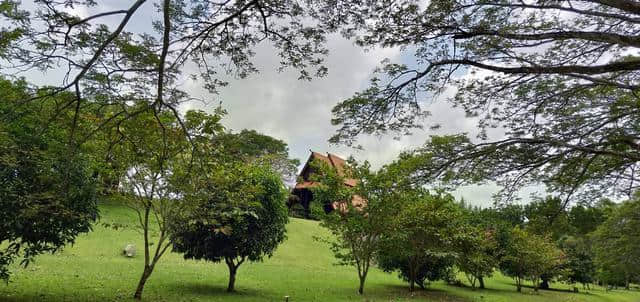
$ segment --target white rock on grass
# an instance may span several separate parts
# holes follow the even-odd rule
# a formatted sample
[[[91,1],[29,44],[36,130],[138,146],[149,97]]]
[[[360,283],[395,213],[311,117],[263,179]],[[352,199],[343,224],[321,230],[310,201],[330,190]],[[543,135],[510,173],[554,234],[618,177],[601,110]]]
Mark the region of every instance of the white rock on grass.
[[[125,246],[122,253],[127,257],[135,257],[136,253],[136,250],[134,245],[133,244],[129,244]]]

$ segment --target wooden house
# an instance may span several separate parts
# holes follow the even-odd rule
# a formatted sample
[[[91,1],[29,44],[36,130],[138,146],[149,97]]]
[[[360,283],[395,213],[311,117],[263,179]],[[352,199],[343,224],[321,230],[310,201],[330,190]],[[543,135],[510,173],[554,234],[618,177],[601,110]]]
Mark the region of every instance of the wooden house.
[[[322,161],[337,170],[339,174],[343,175],[346,167],[346,162],[343,158],[331,153],[323,154],[311,151],[310,155],[298,177],[298,181],[292,191],[292,197],[290,200],[288,205],[290,209],[297,204],[300,204],[304,210],[303,216],[308,219],[310,215],[310,207],[313,200],[313,193],[310,189],[318,184],[311,180],[313,174],[318,172],[310,165],[312,161],[317,160]],[[338,201],[331,204],[323,205],[324,211],[328,213],[341,206]],[[347,186],[354,187],[357,183],[355,179],[345,179],[344,184]],[[352,203],[355,205],[363,203],[362,199],[355,195]]]

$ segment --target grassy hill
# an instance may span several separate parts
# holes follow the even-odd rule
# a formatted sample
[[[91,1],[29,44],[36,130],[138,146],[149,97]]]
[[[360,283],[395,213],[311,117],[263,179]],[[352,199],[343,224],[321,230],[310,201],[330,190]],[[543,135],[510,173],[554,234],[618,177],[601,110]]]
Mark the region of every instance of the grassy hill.
[[[521,302],[536,301],[640,301],[640,292],[619,290],[606,292],[600,288],[577,294],[568,292],[566,284],[551,284],[560,290],[535,292],[527,288],[523,294],[516,293],[511,280],[499,275],[486,281],[488,289],[473,291],[469,288],[449,286],[439,282],[432,284],[429,290],[409,293],[406,285],[393,275],[374,270],[370,273],[363,298],[357,294],[357,275],[352,268],[333,265],[334,259],[327,246],[313,240],[314,236],[328,235],[316,222],[297,219],[292,219],[288,226],[288,239],[277,251],[273,257],[261,263],[247,263],[240,267],[236,285],[237,293],[226,293],[227,269],[225,265],[183,260],[180,254],[169,253],[162,259],[145,288],[144,301],[284,301],[284,296],[289,295],[291,302],[302,301],[517,301]],[[14,275],[9,285],[0,285],[0,301],[129,301],[141,272],[143,260],[138,247],[138,256],[132,259],[123,257],[120,253],[125,244],[132,243],[141,248],[141,235],[133,228],[134,214],[127,208],[115,203],[101,205],[101,221],[94,227],[94,231],[79,238],[76,244],[55,255],[44,255],[26,269],[15,268]],[[116,229],[105,227],[104,223],[129,225],[130,227]]]

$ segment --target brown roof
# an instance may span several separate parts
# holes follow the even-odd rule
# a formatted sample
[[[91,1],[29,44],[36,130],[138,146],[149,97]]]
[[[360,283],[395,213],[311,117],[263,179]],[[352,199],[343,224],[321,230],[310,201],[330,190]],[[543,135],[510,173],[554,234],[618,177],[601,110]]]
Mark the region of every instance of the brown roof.
[[[312,160],[316,159],[322,161],[326,163],[337,170],[339,175],[344,176],[344,172],[346,164],[346,160],[336,155],[331,153],[327,153],[327,155],[323,155],[322,153],[311,151],[311,155],[303,168],[299,176],[303,176],[305,170],[309,168],[309,164]],[[309,181],[305,181],[296,184],[295,188],[304,188],[312,186]],[[344,179],[345,186],[346,185],[353,187],[357,184],[355,179]]]
[[[327,155],[317,152],[311,151],[311,154],[300,173],[299,178],[299,182],[295,185],[294,189],[303,189],[316,186],[319,183],[303,179],[306,170],[309,169],[310,162],[315,159],[325,162],[330,166],[336,169],[339,175],[344,176],[346,166],[347,166],[346,160],[332,153],[327,153]],[[366,200],[358,195],[354,195],[351,202],[356,208],[360,208],[366,204]],[[356,179],[348,178],[344,180],[344,184],[351,187],[355,187],[357,183]],[[342,202],[335,202],[331,205],[335,208],[341,208],[342,210],[346,210],[346,205]]]

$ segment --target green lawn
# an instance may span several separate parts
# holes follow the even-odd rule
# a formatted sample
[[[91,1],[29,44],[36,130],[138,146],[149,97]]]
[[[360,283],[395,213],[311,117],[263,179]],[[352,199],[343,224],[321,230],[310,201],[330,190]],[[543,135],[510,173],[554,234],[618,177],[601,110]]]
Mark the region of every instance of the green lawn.
[[[236,285],[238,293],[226,294],[227,270],[226,265],[183,260],[180,254],[169,253],[161,261],[147,284],[143,297],[147,301],[283,301],[285,295],[291,296],[290,302],[301,301],[519,301],[640,301],[640,292],[619,290],[606,293],[600,288],[577,294],[564,291],[543,291],[536,293],[527,288],[522,294],[516,292],[511,280],[500,275],[486,281],[488,289],[473,291],[469,288],[449,286],[439,282],[431,285],[430,289],[410,294],[406,286],[395,276],[374,269],[367,280],[364,297],[357,295],[357,276],[351,267],[333,266],[334,260],[327,246],[313,240],[313,236],[326,235],[316,222],[292,219],[288,227],[288,239],[277,251],[273,257],[261,263],[244,264],[240,267]],[[142,269],[142,256],[131,259],[120,256],[121,247],[129,243],[135,243],[140,253],[141,235],[133,228],[108,229],[103,223],[132,225],[134,216],[130,209],[112,203],[101,206],[101,221],[95,226],[94,231],[79,238],[76,244],[55,255],[46,255],[38,257],[36,262],[25,269],[16,268],[9,285],[0,285],[0,301],[121,301],[130,299]],[[552,287],[567,290],[568,286],[553,283]]]

